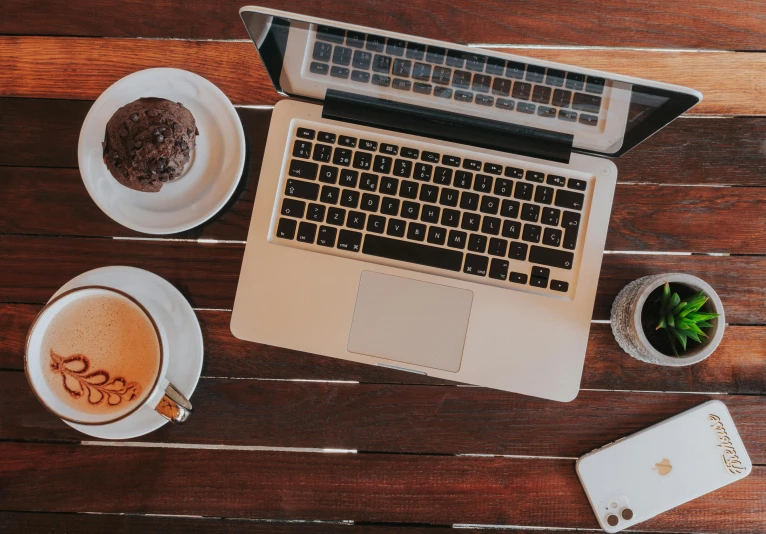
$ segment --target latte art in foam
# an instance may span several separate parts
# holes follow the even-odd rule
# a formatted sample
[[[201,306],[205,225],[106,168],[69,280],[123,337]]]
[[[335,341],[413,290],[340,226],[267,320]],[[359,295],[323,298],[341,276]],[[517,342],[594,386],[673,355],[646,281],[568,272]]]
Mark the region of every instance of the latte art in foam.
[[[91,371],[89,359],[84,355],[80,354],[64,357],[57,354],[51,349],[50,355],[51,359],[50,367],[53,372],[61,374],[63,387],[73,399],[85,398],[89,404],[97,405],[103,402],[110,406],[117,406],[124,402],[131,401],[141,394],[142,390],[141,386],[135,382],[128,382],[122,377],[111,378],[108,372],[101,370]]]

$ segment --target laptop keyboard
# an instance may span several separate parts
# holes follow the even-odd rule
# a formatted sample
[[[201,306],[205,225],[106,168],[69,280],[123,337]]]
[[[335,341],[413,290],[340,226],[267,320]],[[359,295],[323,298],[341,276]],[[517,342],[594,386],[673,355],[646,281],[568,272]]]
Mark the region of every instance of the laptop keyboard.
[[[405,267],[387,260],[438,269],[445,275],[505,287],[562,294],[575,290],[573,272],[582,238],[578,229],[587,212],[589,180],[542,172],[511,158],[466,157],[467,152],[446,150],[440,145],[406,141],[396,137],[301,121],[295,121],[289,143],[285,173],[275,209],[279,210],[273,235],[280,244],[291,242],[314,250]]]
[[[604,89],[606,82],[604,78],[485,56],[477,53],[454,50],[320,25],[317,29],[309,70],[316,75],[326,76],[452,100],[470,105],[493,107],[504,110],[593,126],[598,125]]]

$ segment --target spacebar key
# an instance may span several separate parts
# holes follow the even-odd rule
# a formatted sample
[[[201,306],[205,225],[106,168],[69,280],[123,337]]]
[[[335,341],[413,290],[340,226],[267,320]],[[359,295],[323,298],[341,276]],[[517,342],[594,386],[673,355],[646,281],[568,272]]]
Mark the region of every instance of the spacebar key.
[[[365,254],[433,267],[446,269],[459,272],[462,266],[463,253],[455,250],[451,250],[373,235],[367,234],[364,240],[362,251]]]
[[[529,255],[529,262],[534,264],[543,265],[565,269],[571,269],[573,261],[574,255],[573,253],[555,249],[533,245]]]

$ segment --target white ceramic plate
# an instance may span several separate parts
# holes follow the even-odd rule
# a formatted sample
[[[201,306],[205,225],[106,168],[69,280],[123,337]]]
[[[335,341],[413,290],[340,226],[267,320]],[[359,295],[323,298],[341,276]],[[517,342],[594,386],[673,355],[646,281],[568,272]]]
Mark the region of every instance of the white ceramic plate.
[[[109,87],[95,102],[85,119],[80,134],[78,148],[79,167],[85,186],[93,200],[107,215],[120,224],[136,231],[151,234],[169,234],[188,230],[209,219],[225,205],[235,190],[243,171],[246,150],[244,132],[238,115],[225,94],[209,81],[188,71],[166,68],[156,68],[140,71],[126,76]],[[122,185],[112,176],[103,161],[103,147],[106,124],[117,109],[142,97],[158,97],[181,103],[193,113],[199,132],[194,150],[182,176],[163,186],[160,192],[150,193],[136,191]]]
[[[137,298],[165,328],[170,356],[167,377],[170,382],[190,400],[201,374],[204,354],[202,332],[195,313],[183,295],[171,284],[164,279],[148,271],[132,267],[120,266],[111,266],[92,270],[75,277],[57,291],[51,298],[65,291],[81,286],[98,285],[119,289]],[[104,439],[130,439],[152,432],[169,422],[151,408],[146,405],[128,417],[114,423],[102,425],[81,425],[64,421],[70,426],[88,435]]]

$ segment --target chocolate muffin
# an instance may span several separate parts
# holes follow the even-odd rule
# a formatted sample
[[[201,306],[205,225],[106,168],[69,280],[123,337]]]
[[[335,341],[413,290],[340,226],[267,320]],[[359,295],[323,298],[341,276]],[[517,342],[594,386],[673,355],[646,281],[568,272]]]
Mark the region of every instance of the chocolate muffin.
[[[104,162],[114,178],[123,185],[132,189],[144,192],[159,192],[164,183],[174,180],[181,175],[185,166],[189,162],[191,149],[195,146],[195,138],[198,133],[193,115],[182,104],[159,98],[141,98],[118,109],[107,123],[103,151]]]

